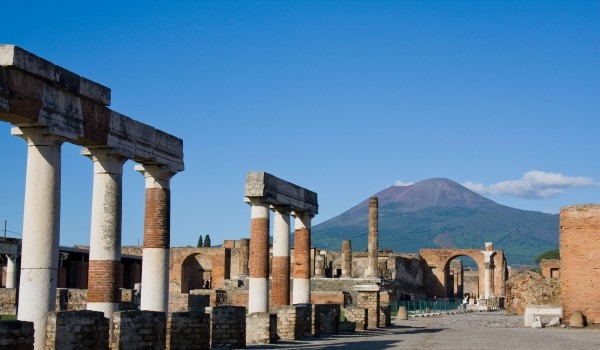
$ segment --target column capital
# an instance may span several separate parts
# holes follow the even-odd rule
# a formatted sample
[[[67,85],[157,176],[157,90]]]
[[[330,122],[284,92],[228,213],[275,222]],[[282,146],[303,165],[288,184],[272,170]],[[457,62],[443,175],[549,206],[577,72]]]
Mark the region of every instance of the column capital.
[[[290,215],[291,211],[290,207],[286,205],[271,205],[270,208],[272,211],[278,213],[282,215]]]
[[[95,166],[94,173],[109,173],[113,174],[122,175],[123,164],[129,159],[121,155],[114,152],[111,148],[102,147],[100,148],[81,148],[80,154],[87,157],[94,162]]]
[[[491,257],[495,254],[495,251],[481,251],[484,255],[484,262],[489,262],[491,261]]]
[[[37,146],[59,146],[66,141],[64,138],[51,134],[46,127],[12,127],[11,130],[11,135],[16,136],[21,138],[30,144]]]
[[[170,189],[170,180],[176,173],[167,167],[159,165],[151,164],[139,164],[135,166],[135,170],[141,173],[146,179],[146,188],[157,188]]]

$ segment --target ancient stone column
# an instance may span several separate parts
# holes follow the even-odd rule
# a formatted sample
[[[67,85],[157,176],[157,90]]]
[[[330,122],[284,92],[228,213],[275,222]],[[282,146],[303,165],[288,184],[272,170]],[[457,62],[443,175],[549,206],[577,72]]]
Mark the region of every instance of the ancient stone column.
[[[311,258],[311,216],[306,213],[300,212],[295,212],[295,230],[294,253],[293,286],[293,304],[310,304],[310,298]]]
[[[239,262],[239,276],[248,276],[249,272],[249,248],[250,240],[246,238],[241,238],[243,239],[240,239]]]
[[[6,255],[7,259],[6,280],[6,288],[8,289],[12,289],[16,288],[16,262],[17,256],[15,255]]]
[[[46,328],[46,313],[55,310],[56,302],[57,277],[60,227],[60,209],[61,145],[63,140],[54,136],[45,134],[43,128],[13,128],[11,133],[26,140],[28,144],[27,165],[25,188],[21,266],[21,274],[19,290],[18,319],[22,321],[29,321],[34,323],[35,335],[35,349],[41,349],[45,348]]]
[[[166,312],[168,311],[168,282],[170,238],[170,180],[174,173],[167,169],[158,165],[138,165],[134,168],[145,177],[146,196],[145,203],[144,232],[142,278],[142,290],[140,302],[140,310]]]
[[[112,154],[110,150],[106,148],[90,149],[83,149],[81,153],[93,160],[94,172],[91,221],[88,282],[87,303],[87,310],[102,311],[106,317],[110,319],[113,313],[119,311],[119,295],[121,253],[122,193],[122,175],[123,163],[127,160],[120,156]]]
[[[259,312],[269,312],[269,220],[269,205],[260,203],[258,200],[251,200],[251,230],[250,247],[249,270],[249,288],[248,313]]]
[[[378,257],[378,197],[371,197],[369,200],[369,225],[368,248],[368,266],[364,277],[372,277],[379,278]]]
[[[492,289],[492,272],[493,264],[491,259],[494,253],[492,243],[485,242],[485,246],[486,250],[481,252],[484,254],[484,298],[487,299],[491,298],[493,296]]]
[[[321,278],[325,277],[325,266],[326,262],[325,260],[325,256],[321,254],[316,254],[315,259],[315,272],[314,276],[317,277]]]
[[[282,208],[275,208],[274,213],[274,218],[273,251],[271,274],[272,278],[271,297],[271,307],[290,305],[290,249],[289,245],[290,225],[290,217],[288,212]]]
[[[343,240],[342,243],[342,269],[341,273],[342,273],[341,277],[352,277],[352,252],[351,241],[349,240]]]

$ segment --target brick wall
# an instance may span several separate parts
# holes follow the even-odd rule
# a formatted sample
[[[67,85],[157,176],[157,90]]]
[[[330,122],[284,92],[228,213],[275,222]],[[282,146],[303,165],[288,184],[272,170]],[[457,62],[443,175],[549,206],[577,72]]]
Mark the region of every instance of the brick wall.
[[[545,278],[559,278],[560,264],[560,260],[556,259],[543,259],[540,263],[541,270],[542,272],[542,276]]]
[[[344,305],[344,293],[341,291],[335,291],[327,292],[320,291],[316,292],[311,292],[311,304],[333,304]]]
[[[560,245],[561,267],[560,274],[564,319],[569,320],[573,311],[581,311],[586,318],[588,323],[600,323],[600,308],[598,308],[598,300],[600,300],[600,275],[598,271],[598,253],[600,249],[600,204],[563,207],[560,212]]]

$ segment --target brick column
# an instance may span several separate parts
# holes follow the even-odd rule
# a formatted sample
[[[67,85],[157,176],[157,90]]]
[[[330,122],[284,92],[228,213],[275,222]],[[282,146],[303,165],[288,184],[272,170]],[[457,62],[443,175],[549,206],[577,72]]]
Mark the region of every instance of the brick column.
[[[352,277],[352,252],[351,241],[349,240],[343,240],[342,243],[342,262],[341,273],[342,273],[341,277],[348,278]]]
[[[17,256],[15,255],[6,255],[7,259],[6,278],[6,288],[8,289],[12,289],[16,288],[16,264]]]
[[[308,304],[310,303],[311,253],[311,215],[301,212],[295,212],[295,239],[294,244],[293,295],[293,304]]]
[[[378,197],[371,197],[369,200],[369,224],[368,247],[368,266],[366,270],[365,277],[372,277],[379,278],[378,257]]]
[[[253,199],[251,202],[251,231],[250,246],[249,269],[249,288],[248,313],[259,312],[269,312],[269,213],[269,206]]]
[[[492,272],[493,264],[491,258],[494,254],[492,243],[486,242],[485,245],[486,250],[481,252],[484,254],[484,298],[487,299],[491,298],[493,296],[492,287]]]
[[[140,306],[140,310],[168,312],[168,272],[170,241],[170,178],[175,174],[166,168],[156,165],[137,165],[135,169],[144,175],[146,182],[146,193],[144,227],[143,263],[142,268],[142,286]]]
[[[56,299],[57,278],[60,226],[60,207],[61,147],[63,140],[57,137],[46,134],[43,128],[12,128],[11,133],[27,141],[28,146],[24,204],[21,274],[19,292],[18,319],[22,321],[29,321],[34,323],[35,333],[35,349],[43,349],[45,345],[46,333],[46,313],[55,309]]]
[[[122,181],[122,171],[125,158],[112,154],[109,149],[104,148],[100,149],[83,149],[81,153],[93,160],[94,172],[91,223],[88,281],[87,310],[102,311],[105,317],[111,318],[113,313],[119,310],[120,261],[121,255]]]
[[[275,208],[274,213],[274,227],[273,246],[272,269],[271,307],[290,305],[290,251],[289,246],[290,224],[290,219],[289,212],[281,208]]]

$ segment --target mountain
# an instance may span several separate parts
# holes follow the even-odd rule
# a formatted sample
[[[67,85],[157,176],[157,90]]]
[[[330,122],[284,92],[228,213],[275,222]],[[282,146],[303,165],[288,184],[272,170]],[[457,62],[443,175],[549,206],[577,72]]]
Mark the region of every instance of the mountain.
[[[396,252],[415,253],[422,248],[470,248],[483,249],[485,242],[493,242],[495,249],[503,250],[509,265],[528,264],[533,266],[535,257],[541,253],[558,247],[559,215],[510,208],[483,197],[453,181],[443,178],[434,178],[419,182],[409,186],[394,186],[386,188],[373,196],[379,197],[379,249],[391,249]],[[345,212],[312,228],[312,241],[314,245],[325,249],[340,250],[342,240],[351,239],[354,252],[367,250],[368,222],[368,198],[364,201]]]

